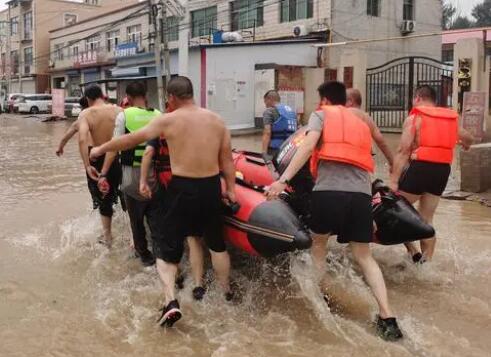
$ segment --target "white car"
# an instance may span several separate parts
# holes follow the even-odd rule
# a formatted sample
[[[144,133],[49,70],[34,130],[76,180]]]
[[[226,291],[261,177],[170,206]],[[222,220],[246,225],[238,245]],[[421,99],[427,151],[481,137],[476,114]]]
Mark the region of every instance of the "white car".
[[[14,111],[21,113],[26,113],[37,114],[43,112],[47,113],[52,103],[52,96],[49,94],[23,94],[17,101],[14,105]]]

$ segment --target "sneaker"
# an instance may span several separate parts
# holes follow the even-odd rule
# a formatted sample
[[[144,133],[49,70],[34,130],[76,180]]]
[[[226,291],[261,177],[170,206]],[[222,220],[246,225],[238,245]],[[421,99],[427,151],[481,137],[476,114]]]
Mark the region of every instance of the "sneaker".
[[[203,287],[199,286],[197,287],[195,287],[192,292],[193,298],[197,301],[201,301],[203,298],[206,292],[206,291]]]
[[[177,300],[173,300],[166,306],[161,310],[162,314],[158,321],[159,325],[163,327],[172,327],[177,321],[181,319],[182,315],[179,304]]]
[[[403,335],[397,323],[396,318],[391,318],[383,319],[379,316],[377,316],[377,320],[376,324],[377,334],[383,339],[387,341],[395,341],[401,339]]]
[[[147,250],[146,252],[138,254],[140,258],[141,262],[143,266],[147,267],[151,266],[155,264],[156,260],[152,253],[151,252]]]

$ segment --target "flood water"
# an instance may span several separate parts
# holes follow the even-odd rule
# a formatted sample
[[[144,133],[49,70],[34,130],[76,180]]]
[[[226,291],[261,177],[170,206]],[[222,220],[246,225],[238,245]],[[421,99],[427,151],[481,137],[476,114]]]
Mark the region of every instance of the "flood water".
[[[98,216],[92,209],[75,140],[69,144],[63,157],[58,159],[54,154],[57,143],[70,122],[41,123],[31,118],[0,116],[0,122],[0,356],[197,356],[491,356],[491,209],[471,202],[442,201],[435,222],[440,238],[434,262],[418,267],[410,265],[402,247],[374,247],[375,256],[380,263],[388,285],[390,298],[406,337],[401,343],[388,343],[377,338],[370,323],[376,312],[376,306],[352,261],[348,249],[332,241],[329,255],[332,293],[337,301],[336,311],[330,312],[320,296],[313,277],[308,253],[299,253],[269,261],[234,255],[234,278],[243,290],[243,302],[237,305],[228,305],[213,283],[203,302],[193,303],[189,284],[179,294],[184,317],[173,329],[165,330],[155,324],[162,301],[160,285],[155,268],[143,268],[129,253],[129,220],[118,210],[114,225],[116,243],[110,252],[95,243],[100,232]],[[237,147],[257,148],[260,139],[240,138],[233,143]]]

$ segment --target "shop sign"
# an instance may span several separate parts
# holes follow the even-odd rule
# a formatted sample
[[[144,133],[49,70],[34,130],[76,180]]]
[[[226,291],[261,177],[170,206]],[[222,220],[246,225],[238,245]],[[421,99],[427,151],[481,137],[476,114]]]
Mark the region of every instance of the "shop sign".
[[[115,56],[119,58],[132,56],[137,54],[138,47],[138,43],[124,43],[126,44],[121,44],[117,46],[115,52]]]

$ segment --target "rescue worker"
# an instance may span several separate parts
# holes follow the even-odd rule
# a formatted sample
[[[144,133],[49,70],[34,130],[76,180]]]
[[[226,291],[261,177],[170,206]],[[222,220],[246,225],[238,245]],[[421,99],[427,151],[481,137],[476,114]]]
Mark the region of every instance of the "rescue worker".
[[[277,91],[271,90],[264,95],[264,101],[266,108],[263,115],[263,128],[262,150],[265,161],[270,161],[274,157],[285,140],[296,131],[298,126],[296,113],[288,106],[280,103],[281,99]]]
[[[311,115],[308,126],[308,133],[288,167],[277,181],[271,185],[267,194],[269,199],[275,198],[285,190],[290,181],[311,157],[311,170],[316,180],[312,195],[311,210],[311,227],[313,240],[311,252],[314,263],[322,276],[326,271],[326,245],[330,236],[336,235],[339,243],[349,243],[354,259],[361,268],[367,282],[379,306],[379,313],[376,324],[378,335],[387,340],[397,340],[403,337],[389,304],[384,278],[377,263],[372,256],[369,243],[373,240],[373,223],[371,203],[371,182],[370,173],[374,171],[374,162],[371,154],[372,140],[376,128],[372,121],[367,121],[366,115],[357,115],[346,107],[346,89],[343,83],[333,81],[322,84],[318,89],[321,101],[321,109]]]
[[[146,145],[140,145],[135,148],[121,152],[122,176],[121,190],[126,204],[131,226],[134,250],[144,266],[150,266],[155,264],[155,258],[148,248],[144,220],[147,219],[153,242],[157,239],[161,231],[159,220],[163,214],[162,209],[162,198],[157,179],[152,169],[146,176],[148,188],[152,195],[148,196],[141,195],[139,189],[141,170],[140,168],[144,151]],[[134,132],[144,127],[157,116],[161,114],[158,110],[146,107],[146,88],[143,82],[131,82],[126,89],[126,93],[129,106],[117,116],[113,137],[119,137],[125,134]],[[106,156],[99,180],[99,188],[103,192],[106,185],[105,175],[118,155],[114,152],[109,152]]]
[[[375,128],[373,134],[373,139],[377,146],[385,157],[390,167],[390,170],[392,170],[393,162],[394,158],[392,152],[386,142],[382,134],[377,126],[373,120],[367,113],[362,110],[362,99],[361,92],[357,89],[351,88],[347,90],[347,102],[346,107],[350,108],[358,115],[362,115],[366,116],[366,120],[372,122]]]
[[[232,157],[230,133],[222,119],[217,114],[194,105],[192,82],[186,77],[178,76],[170,81],[167,89],[171,105],[177,108],[174,112],[161,116],[139,131],[125,135],[92,150],[91,157],[96,158],[110,151],[125,150],[157,137],[165,137],[168,144],[173,177],[166,194],[165,205],[166,212],[163,218],[164,235],[155,243],[154,250],[157,256],[157,269],[163,285],[165,302],[159,320],[159,325],[170,327],[182,317],[179,303],[175,296],[175,287],[178,265],[183,256],[185,237],[204,237],[211,254],[212,263],[217,279],[223,290],[226,300],[231,300],[235,297],[230,285],[230,259],[223,236],[223,205],[222,198],[235,203],[235,169]],[[223,194],[220,172],[223,176]]]
[[[437,97],[436,92],[432,87],[425,85],[416,89],[411,113],[405,121],[399,147],[396,156],[390,184],[392,190],[397,191],[412,203],[419,201],[419,213],[427,223],[432,224],[434,215],[449,179],[454,153],[454,149],[459,142],[466,150],[472,145],[473,139],[472,135],[458,126],[458,113],[451,109],[437,107],[436,102]],[[436,237],[420,241],[421,251],[412,243],[407,243],[406,247],[414,262],[422,262],[431,260],[434,254]]]
[[[150,189],[147,177],[152,170],[152,166],[162,188],[167,189],[172,177],[172,172],[170,163],[169,150],[166,140],[162,136],[148,141],[142,160],[140,183],[140,194],[148,198],[152,198],[152,190]],[[193,298],[198,301],[202,300],[206,292],[203,282],[204,272],[204,249],[200,237],[187,237],[187,241],[189,249],[189,260],[192,274],[195,286],[192,291]],[[176,285],[182,289],[184,286],[184,275],[179,275],[176,281]],[[172,112],[176,109],[166,102],[166,113]]]

